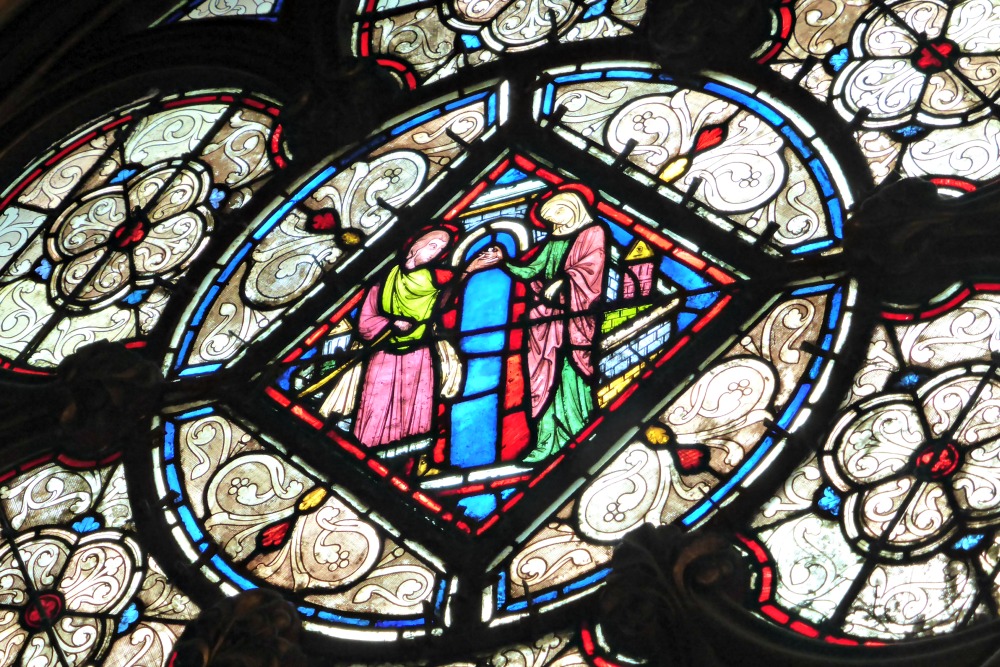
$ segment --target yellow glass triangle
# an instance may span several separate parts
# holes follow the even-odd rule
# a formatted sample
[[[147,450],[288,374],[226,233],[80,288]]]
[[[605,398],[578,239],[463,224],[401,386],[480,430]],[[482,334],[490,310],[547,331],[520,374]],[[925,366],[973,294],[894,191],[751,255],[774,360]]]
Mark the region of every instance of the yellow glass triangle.
[[[653,253],[649,245],[644,241],[637,238],[628,251],[626,257],[625,256],[626,261],[649,259],[653,257]]]

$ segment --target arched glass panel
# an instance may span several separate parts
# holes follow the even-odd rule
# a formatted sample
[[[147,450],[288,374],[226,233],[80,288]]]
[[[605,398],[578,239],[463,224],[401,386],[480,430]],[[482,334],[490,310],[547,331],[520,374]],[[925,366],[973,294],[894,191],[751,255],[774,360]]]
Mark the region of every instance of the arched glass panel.
[[[727,79],[711,81],[692,89],[667,75],[637,69],[594,71],[573,67],[552,77],[536,97],[536,115],[542,126],[612,166],[624,165],[626,173],[673,202],[683,203],[705,219],[751,244],[762,240],[770,252],[799,255],[829,248],[836,251],[842,232],[844,212],[852,205],[841,174],[828,168],[815,154],[827,150],[807,123],[762,90]]]
[[[442,614],[446,583],[441,562],[416,545],[412,545],[394,528],[362,502],[307,465],[290,460],[290,452],[229,415],[226,410],[208,406],[165,417],[162,461],[156,461],[158,490],[164,495],[173,492],[176,505],[169,516],[181,549],[194,562],[203,553],[213,554],[201,569],[229,595],[265,583],[299,599],[299,609],[308,626],[350,639],[360,632],[367,638],[388,641],[427,627]]]

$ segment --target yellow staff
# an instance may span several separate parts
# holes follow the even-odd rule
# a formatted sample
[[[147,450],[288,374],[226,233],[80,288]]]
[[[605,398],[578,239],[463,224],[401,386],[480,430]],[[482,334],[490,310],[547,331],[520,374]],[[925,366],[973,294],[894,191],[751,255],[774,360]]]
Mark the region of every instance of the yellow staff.
[[[360,352],[342,365],[335,368],[323,378],[298,394],[298,398],[304,397],[316,392],[331,381],[337,377],[346,369],[352,366],[354,362],[359,361],[364,352]],[[390,327],[371,343],[369,347],[373,348],[386,339],[392,332],[392,328]]]

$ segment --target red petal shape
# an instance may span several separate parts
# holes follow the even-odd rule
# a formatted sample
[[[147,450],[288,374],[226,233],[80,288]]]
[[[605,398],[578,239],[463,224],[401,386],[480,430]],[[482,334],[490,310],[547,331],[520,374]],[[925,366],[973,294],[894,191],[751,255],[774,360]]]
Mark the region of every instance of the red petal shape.
[[[943,63],[940,58],[927,47],[923,47],[921,50],[921,55],[917,62],[918,68],[925,69],[941,67]]]
[[[677,455],[678,461],[682,469],[686,471],[697,469],[702,465],[705,453],[697,449],[689,448],[677,450]]]
[[[724,137],[724,128],[721,126],[713,126],[715,127],[705,128],[699,133],[695,144],[695,152],[699,152],[715,146],[721,143]]]
[[[287,537],[290,526],[290,521],[283,521],[266,528],[261,535],[261,546],[267,548],[278,548],[283,545]]]
[[[319,213],[313,216],[310,221],[309,228],[311,231],[322,232],[334,230],[338,227],[338,221],[333,211],[326,211],[328,212]]]

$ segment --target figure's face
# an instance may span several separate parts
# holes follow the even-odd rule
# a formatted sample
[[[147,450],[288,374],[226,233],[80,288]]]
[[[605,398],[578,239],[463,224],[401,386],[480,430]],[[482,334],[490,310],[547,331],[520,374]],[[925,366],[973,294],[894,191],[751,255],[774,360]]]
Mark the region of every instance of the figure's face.
[[[556,195],[543,203],[539,210],[539,216],[549,224],[553,235],[558,236],[568,234],[585,222],[584,207],[582,202],[576,193],[564,192]]]
[[[415,241],[409,252],[405,263],[408,268],[413,268],[424,265],[432,261],[440,255],[446,247],[449,239],[447,233],[440,231],[433,231],[424,235]]]

